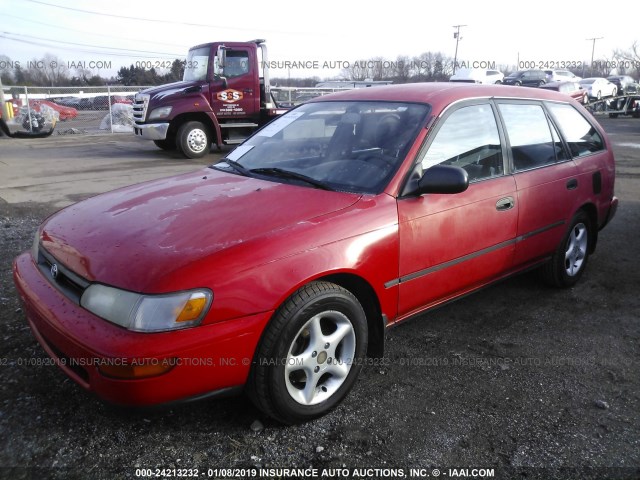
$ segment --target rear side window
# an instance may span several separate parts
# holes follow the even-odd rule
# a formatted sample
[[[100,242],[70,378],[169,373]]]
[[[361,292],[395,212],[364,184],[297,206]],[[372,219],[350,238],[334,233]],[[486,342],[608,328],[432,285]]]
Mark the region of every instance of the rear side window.
[[[602,138],[595,129],[572,105],[566,104],[562,104],[548,103],[547,106],[555,118],[566,141],[573,157],[579,157],[603,150],[604,150],[604,143]]]
[[[510,144],[515,171],[519,171],[532,169],[555,163],[565,159],[564,151],[560,140],[550,124],[541,105],[521,104],[499,104],[499,108],[505,124]]]

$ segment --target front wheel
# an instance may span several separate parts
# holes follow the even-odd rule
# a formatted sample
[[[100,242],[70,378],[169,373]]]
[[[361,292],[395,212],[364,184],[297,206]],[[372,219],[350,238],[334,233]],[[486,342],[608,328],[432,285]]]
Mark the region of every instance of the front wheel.
[[[366,353],[368,332],[365,314],[362,307],[353,294],[338,285],[326,282],[313,282],[299,289],[278,309],[264,333],[256,353],[247,386],[248,394],[256,406],[268,415],[285,424],[290,424],[310,420],[327,413],[341,402],[351,390],[362,367],[362,359]]]
[[[591,231],[591,223],[588,215],[582,211],[577,213],[572,220],[570,227],[558,247],[551,260],[541,268],[541,274],[543,279],[552,286],[564,288],[570,287],[576,284],[582,275],[586,267],[592,240]]]
[[[211,140],[208,128],[203,123],[196,121],[189,121],[181,126],[178,130],[177,137],[177,143],[184,155],[189,158],[201,158],[210,151]]]

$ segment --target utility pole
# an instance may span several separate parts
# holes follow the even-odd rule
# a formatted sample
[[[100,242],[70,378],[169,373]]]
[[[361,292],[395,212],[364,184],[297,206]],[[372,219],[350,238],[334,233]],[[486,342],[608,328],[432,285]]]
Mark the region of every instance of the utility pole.
[[[593,76],[593,62],[594,58],[595,44],[596,40],[602,39],[605,37],[599,37],[595,38],[589,38],[585,40],[590,41],[594,42],[593,43],[592,46],[591,65],[590,63],[591,72],[591,76]]]
[[[457,58],[459,40],[461,39],[460,34],[460,28],[468,25],[456,25],[452,27],[456,29],[456,32],[454,32],[454,37],[456,40],[456,45],[454,58],[453,73],[454,75],[456,71]]]

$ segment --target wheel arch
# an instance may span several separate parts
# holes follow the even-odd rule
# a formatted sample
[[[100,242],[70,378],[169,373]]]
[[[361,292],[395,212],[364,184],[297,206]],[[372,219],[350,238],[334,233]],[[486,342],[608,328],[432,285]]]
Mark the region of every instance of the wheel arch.
[[[581,211],[585,212],[588,217],[591,224],[591,236],[589,244],[589,255],[595,252],[598,236],[598,215],[596,206],[592,203],[584,203],[576,212],[576,214]]]
[[[372,286],[363,278],[357,275],[349,273],[336,273],[314,279],[314,281],[325,281],[333,283],[351,292],[357,299],[365,311],[368,327],[368,343],[367,356],[377,358],[383,357],[384,351],[384,343],[386,327],[386,319],[381,310],[380,302]]]

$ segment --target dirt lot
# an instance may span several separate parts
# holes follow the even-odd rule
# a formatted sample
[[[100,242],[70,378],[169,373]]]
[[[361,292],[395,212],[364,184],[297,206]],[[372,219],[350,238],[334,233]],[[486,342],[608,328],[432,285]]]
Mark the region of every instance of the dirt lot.
[[[118,136],[74,143],[68,136],[31,141],[0,138],[0,320],[3,327],[0,360],[0,478],[135,478],[139,468],[199,469],[199,478],[240,478],[240,472],[214,471],[226,468],[296,468],[345,469],[364,478],[387,478],[419,468],[420,478],[451,477],[479,478],[492,470],[495,478],[640,479],[640,268],[640,119],[602,119],[614,143],[618,164],[617,193],[621,200],[617,217],[602,233],[583,280],[571,290],[559,291],[542,286],[533,273],[516,277],[390,330],[385,360],[367,367],[346,402],[330,415],[305,425],[284,428],[263,417],[245,398],[208,401],[161,410],[125,411],[104,404],[66,378],[56,367],[45,365],[47,356],[30,333],[13,286],[10,263],[18,253],[29,248],[37,225],[49,214],[68,203],[119,185],[189,170],[214,159],[188,162],[145,143]],[[262,477],[293,478],[281,472],[270,471]],[[166,476],[190,473],[170,470]]]

